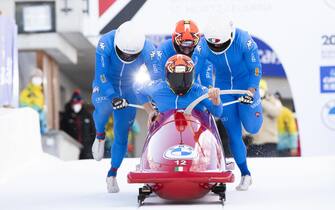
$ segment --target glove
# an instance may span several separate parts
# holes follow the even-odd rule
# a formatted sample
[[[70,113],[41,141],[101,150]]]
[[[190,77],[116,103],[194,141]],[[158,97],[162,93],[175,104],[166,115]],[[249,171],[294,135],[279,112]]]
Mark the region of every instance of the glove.
[[[112,101],[112,105],[114,110],[118,110],[126,108],[128,105],[128,101],[126,99],[122,98],[114,98]]]
[[[153,122],[158,118],[159,114],[159,112],[157,111],[151,111],[149,114],[148,118],[147,127],[149,128],[152,122]]]
[[[246,95],[245,96],[241,96],[238,100],[243,104],[252,104],[254,99],[253,98],[252,96]]]

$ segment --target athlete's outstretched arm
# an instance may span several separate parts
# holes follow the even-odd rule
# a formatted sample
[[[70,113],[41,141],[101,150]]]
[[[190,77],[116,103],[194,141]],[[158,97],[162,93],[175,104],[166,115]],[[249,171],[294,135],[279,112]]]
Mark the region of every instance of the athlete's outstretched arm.
[[[220,99],[220,95],[217,93],[209,93],[209,96],[213,96],[217,95],[218,99],[219,100],[215,100],[205,99],[200,103],[202,104],[206,107],[209,112],[216,117],[221,117],[223,109],[221,100]],[[208,89],[205,87],[201,87],[203,88],[199,89],[198,94],[197,92],[198,97],[206,93],[208,93]],[[211,91],[213,91],[215,92],[213,88]]]

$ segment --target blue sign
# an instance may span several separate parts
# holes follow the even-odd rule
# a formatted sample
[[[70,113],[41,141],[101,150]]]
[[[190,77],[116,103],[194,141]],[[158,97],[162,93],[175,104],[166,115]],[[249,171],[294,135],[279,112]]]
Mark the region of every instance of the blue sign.
[[[255,37],[252,37],[256,43],[258,47],[258,50],[262,67],[262,74],[263,76],[280,77],[285,77],[286,79],[286,75],[283,66],[274,50],[266,43],[263,41]]]
[[[286,78],[286,75],[283,66],[274,50],[266,43],[260,39],[253,36],[252,38],[253,38],[257,45],[261,63],[262,65],[262,75],[265,76],[278,77],[282,77]],[[171,35],[151,35],[146,37],[149,39],[157,46],[161,43],[167,39],[171,38]]]
[[[334,93],[335,91],[335,66],[321,66],[320,69],[320,85],[321,93]]]

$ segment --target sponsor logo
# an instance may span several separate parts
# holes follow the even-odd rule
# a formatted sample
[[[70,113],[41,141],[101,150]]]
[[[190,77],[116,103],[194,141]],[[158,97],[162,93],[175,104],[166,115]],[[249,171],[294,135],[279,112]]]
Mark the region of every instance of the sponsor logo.
[[[100,103],[108,99],[106,98],[108,97],[103,96],[102,97],[98,97],[95,99],[96,103]]]
[[[209,64],[206,70],[206,78],[208,79],[212,79],[212,74],[211,69],[212,71],[212,66],[210,65]]]
[[[196,48],[199,53],[201,53],[201,51],[202,49],[200,45],[199,44]]]
[[[162,51],[157,51],[157,55],[159,59],[160,58],[162,57]]]
[[[208,41],[215,44],[220,43],[221,40],[217,38],[208,38]]]
[[[261,104],[261,99],[260,98],[252,104],[251,107],[252,108],[254,109],[255,108]]]
[[[255,69],[255,76],[259,76],[259,68],[257,66]]]
[[[170,160],[189,159],[193,159],[197,157],[197,153],[194,151],[193,147],[186,145],[176,145],[169,148],[169,149],[165,151],[163,157],[166,159]]]
[[[247,48],[250,50],[251,49],[253,45],[253,42],[250,38],[247,42]]]
[[[321,93],[334,93],[335,91],[335,66],[321,66],[320,69],[320,83]]]
[[[96,85],[93,89],[93,93],[98,93],[99,91],[99,87],[97,86]]]
[[[155,51],[151,51],[150,54],[150,58],[152,61],[155,56],[156,52]]]
[[[99,46],[103,51],[105,48],[105,43],[101,42],[100,41]]]
[[[335,58],[335,34],[325,34],[321,36],[321,40],[322,44],[321,49],[321,57],[323,61],[328,61],[332,63]]]
[[[333,101],[330,101],[323,106],[321,113],[321,117],[323,122],[326,127],[332,130],[335,130],[335,100],[331,100]]]
[[[252,62],[256,62],[256,57],[253,52],[251,55],[251,60]]]
[[[101,57],[101,64],[103,68],[105,68],[104,57],[101,55],[100,59]]]
[[[128,49],[124,48],[122,51],[126,53],[133,54],[137,53],[137,50],[135,49]]]
[[[100,79],[102,83],[106,83],[107,81],[106,77],[103,73],[101,76],[100,74]]]

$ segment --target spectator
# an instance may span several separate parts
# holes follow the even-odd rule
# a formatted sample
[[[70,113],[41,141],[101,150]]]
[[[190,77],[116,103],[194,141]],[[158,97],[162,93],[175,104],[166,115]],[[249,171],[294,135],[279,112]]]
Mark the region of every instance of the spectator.
[[[33,109],[39,113],[40,129],[41,134],[43,134],[47,132],[47,123],[45,111],[45,107],[44,109],[45,104],[43,90],[42,83],[43,85],[43,74],[41,70],[40,69],[36,69],[34,73],[32,74],[31,81],[27,86],[20,94],[19,103],[20,101],[20,107],[29,107]]]
[[[75,90],[73,94],[71,99],[65,106],[65,111],[62,118],[61,123],[61,130],[63,130],[75,139],[80,143],[81,143],[83,147],[80,154],[80,159],[93,159],[91,149],[95,136],[95,130],[92,117],[90,112],[85,108],[84,103],[79,90]]]
[[[281,112],[277,120],[278,130],[279,135],[278,138],[278,144],[277,146],[278,156],[282,157],[291,156],[297,156],[298,152],[297,148],[298,146],[298,139],[296,121],[293,113],[291,110],[284,106],[282,106]],[[275,95],[280,101],[281,99],[281,94],[277,92]]]
[[[278,129],[277,126],[277,117],[279,116],[282,106],[280,101],[273,95],[268,93],[267,84],[265,80],[261,80],[259,88],[260,88],[260,92],[261,100],[263,111],[263,123],[259,133],[253,136],[253,140],[252,143],[248,149],[248,156],[253,157],[272,157],[277,156]]]

